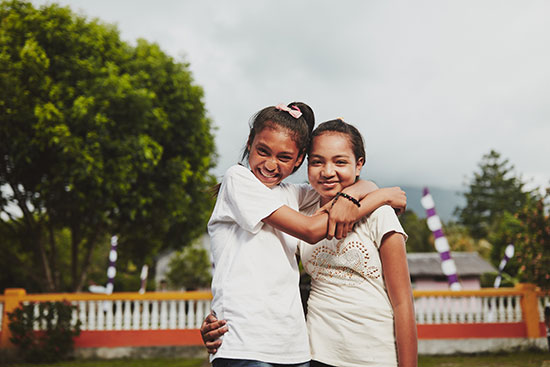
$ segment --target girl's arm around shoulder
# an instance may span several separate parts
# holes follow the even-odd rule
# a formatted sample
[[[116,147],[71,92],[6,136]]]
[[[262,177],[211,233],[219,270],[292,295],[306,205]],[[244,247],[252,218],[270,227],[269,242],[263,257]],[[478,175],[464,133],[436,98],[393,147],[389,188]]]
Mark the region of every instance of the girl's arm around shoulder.
[[[307,216],[287,206],[282,206],[267,217],[263,219],[263,222],[269,224],[275,228],[295,237],[308,243],[314,244],[325,238],[327,235],[327,231],[328,213],[319,213],[312,216]]]
[[[329,222],[328,210],[320,210],[312,216],[306,216],[286,206],[281,207],[262,221],[284,232],[311,244],[316,243],[325,238],[332,239],[333,236],[339,239],[345,237],[355,221],[361,217],[356,214],[357,208],[354,204],[348,205],[347,200],[340,200],[344,204],[334,207],[335,212],[331,211],[331,221]],[[354,184],[344,189],[344,192],[355,197],[363,198],[369,193],[377,189],[376,185],[369,181],[360,180]],[[304,201],[311,205],[311,199],[319,200],[319,194],[312,195],[311,186],[298,185],[302,192],[308,191],[308,195],[301,195],[310,199]],[[303,189],[307,187],[307,191]]]
[[[395,330],[399,367],[417,367],[417,332],[415,318],[413,298],[411,287],[405,247],[405,243],[403,234],[396,232],[389,232],[383,238],[380,248],[380,254],[388,296],[391,302],[394,313]]]
[[[405,211],[407,202],[406,193],[399,187],[390,187],[384,188],[377,189],[368,194],[360,201],[361,207],[359,214],[362,216],[367,216],[382,205],[388,205],[395,209],[397,214],[401,214]]]
[[[399,213],[403,212],[406,207],[406,193],[398,187],[383,188],[379,189],[372,181],[359,180],[354,184],[345,188],[343,192],[361,201],[359,207],[349,200],[343,199],[338,200],[331,206],[327,206],[326,210],[329,212],[328,233],[334,233],[338,239],[346,236],[348,232],[353,230],[353,224],[362,218],[369,215],[378,208],[384,205],[390,205]]]
[[[358,181],[342,190],[342,192],[352,196],[360,201],[361,207],[358,213],[362,217],[370,214],[379,207],[383,205],[388,205],[392,207],[396,210],[397,214],[401,214],[405,210],[407,202],[406,193],[399,187],[378,188],[376,184],[371,181],[365,180],[358,180]]]

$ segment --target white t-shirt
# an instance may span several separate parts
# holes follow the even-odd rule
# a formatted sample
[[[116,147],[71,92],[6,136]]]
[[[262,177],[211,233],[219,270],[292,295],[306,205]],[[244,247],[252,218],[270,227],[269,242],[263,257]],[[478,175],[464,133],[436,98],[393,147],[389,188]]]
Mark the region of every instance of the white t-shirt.
[[[307,321],[312,359],[334,366],[397,366],[397,357],[395,344],[393,311],[385,286],[379,251],[379,247],[384,235],[391,232],[405,233],[393,209],[389,206],[382,206],[355,226],[354,231],[342,240],[323,240],[314,245],[300,243],[301,259],[305,269],[312,277],[311,291],[308,301]]]
[[[319,199],[309,185],[292,185],[282,183],[271,189],[262,184],[247,167],[235,165],[228,169],[224,176],[213,213],[208,224],[214,268],[212,287],[213,298],[212,307],[219,319],[226,319],[229,331],[223,337],[222,345],[210,359],[221,358],[250,359],[273,363],[300,363],[310,360],[309,345],[299,289],[299,271],[295,255],[299,240],[263,223],[263,219],[285,204],[296,210],[305,205]]]

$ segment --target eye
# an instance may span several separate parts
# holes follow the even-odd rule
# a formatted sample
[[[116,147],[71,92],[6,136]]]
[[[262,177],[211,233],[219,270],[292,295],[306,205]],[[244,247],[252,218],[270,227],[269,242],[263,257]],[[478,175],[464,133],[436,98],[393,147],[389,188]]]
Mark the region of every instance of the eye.
[[[346,160],[337,160],[336,163],[338,165],[347,165],[348,163],[348,161]]]
[[[286,162],[285,163],[290,161],[292,160],[292,156],[280,156],[279,158],[282,162]]]
[[[318,159],[310,159],[312,160],[308,160],[308,165],[313,166],[317,166],[321,165],[322,162]]]
[[[265,156],[269,154],[267,150],[263,148],[259,147],[257,149],[258,154],[262,156]]]

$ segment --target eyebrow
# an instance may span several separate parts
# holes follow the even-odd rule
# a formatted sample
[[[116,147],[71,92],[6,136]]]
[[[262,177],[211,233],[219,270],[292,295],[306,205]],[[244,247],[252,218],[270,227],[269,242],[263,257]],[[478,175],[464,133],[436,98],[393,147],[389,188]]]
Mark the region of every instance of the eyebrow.
[[[272,150],[270,146],[260,141],[260,142],[257,143],[257,147],[261,147],[272,152]],[[284,152],[279,152],[278,155],[283,154],[293,155],[293,152],[287,151],[282,151]]]
[[[341,155],[337,155],[329,158],[333,159],[342,158],[348,158],[349,160],[350,156],[348,155],[340,154]],[[324,156],[319,154],[309,154],[308,157],[313,157],[324,158]]]

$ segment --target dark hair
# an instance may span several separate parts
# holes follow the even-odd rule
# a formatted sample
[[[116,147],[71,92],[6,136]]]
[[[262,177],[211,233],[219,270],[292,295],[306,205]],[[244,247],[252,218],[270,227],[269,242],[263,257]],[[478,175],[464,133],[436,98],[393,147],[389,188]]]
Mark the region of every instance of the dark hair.
[[[356,161],[362,158],[366,162],[366,155],[364,146],[364,142],[361,134],[356,127],[343,121],[342,119],[337,119],[333,120],[330,120],[322,123],[312,132],[311,137],[311,142],[316,137],[321,135],[327,132],[336,132],[348,135],[351,145]]]
[[[305,154],[309,146],[310,138],[314,125],[315,119],[313,111],[308,105],[302,102],[293,102],[287,105],[289,108],[296,107],[302,112],[302,116],[296,119],[288,112],[277,109],[275,106],[270,106],[261,110],[252,117],[250,123],[250,129],[248,139],[241,158],[243,161],[247,159],[250,153],[249,148],[254,140],[255,136],[267,127],[273,127],[276,125],[286,129],[290,132],[293,140],[296,144],[299,151],[299,155]],[[293,173],[299,168],[299,166],[294,168]]]

